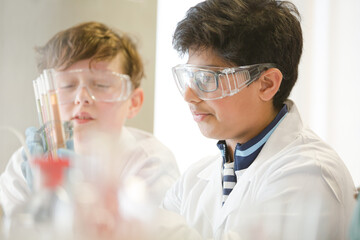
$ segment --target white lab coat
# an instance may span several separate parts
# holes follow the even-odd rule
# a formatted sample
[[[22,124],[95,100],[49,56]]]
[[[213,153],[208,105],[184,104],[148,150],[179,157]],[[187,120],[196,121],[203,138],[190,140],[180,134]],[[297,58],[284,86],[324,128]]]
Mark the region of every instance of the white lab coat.
[[[180,174],[174,157],[171,151],[161,143],[152,135],[146,132],[137,129],[124,127],[122,131],[119,143],[120,145],[124,143],[131,147],[131,152],[127,152],[125,157],[119,156],[119,160],[123,161],[122,170],[126,175],[122,179],[131,176],[135,176],[139,177],[145,181],[147,185],[147,189],[151,203],[160,204],[166,192],[176,180]],[[29,199],[31,193],[21,170],[21,164],[23,160],[21,154],[21,148],[14,153],[9,161],[5,170],[0,177],[0,203],[3,207],[4,211],[6,215],[11,215],[15,207],[23,203]]]
[[[355,188],[351,177],[345,165],[336,153],[315,134],[303,125],[296,107],[291,101],[286,101],[289,111],[287,115],[270,137],[258,156],[249,168],[242,171],[237,175],[237,184],[222,207],[222,182],[221,169],[222,159],[220,154],[214,157],[206,158],[191,166],[186,172],[167,193],[161,207],[182,215],[186,220],[190,229],[196,229],[204,239],[292,239],[315,239],[346,239],[349,223],[355,202],[353,195]]]

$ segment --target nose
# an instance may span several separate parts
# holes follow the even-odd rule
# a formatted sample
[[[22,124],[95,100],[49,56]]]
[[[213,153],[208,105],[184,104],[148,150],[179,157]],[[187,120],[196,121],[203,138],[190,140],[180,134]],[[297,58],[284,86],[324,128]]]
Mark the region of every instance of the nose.
[[[185,101],[189,103],[197,103],[202,101],[190,86],[187,85],[185,88],[185,90],[183,96]]]
[[[85,86],[82,86],[78,91],[75,97],[75,104],[91,104],[95,101],[94,100],[88,90]]]

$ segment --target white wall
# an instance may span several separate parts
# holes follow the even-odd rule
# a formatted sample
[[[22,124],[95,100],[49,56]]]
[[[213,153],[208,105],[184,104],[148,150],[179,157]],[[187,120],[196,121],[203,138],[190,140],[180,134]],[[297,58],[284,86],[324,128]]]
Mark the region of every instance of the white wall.
[[[217,152],[216,141],[209,139],[203,137],[194,121],[186,103],[183,100],[174,82],[170,68],[180,63],[185,63],[187,59],[180,59],[178,55],[172,47],[172,35],[176,27],[177,22],[184,18],[187,9],[200,1],[198,0],[187,0],[189,1],[175,0],[171,1],[165,0],[158,0],[157,31],[157,39],[155,85],[155,103],[154,126],[154,134],[172,149],[176,157],[181,173],[192,163],[209,154]]]
[[[147,77],[143,83],[145,91],[145,104],[138,117],[127,124],[152,132],[153,128],[153,101],[155,60],[156,20],[157,0],[151,0],[57,0],[0,0],[0,126],[10,125],[22,132],[29,126],[37,126],[38,122],[32,86],[32,81],[37,75],[34,47],[45,44],[53,35],[59,31],[85,21],[100,21],[128,33],[137,40],[139,49],[145,63],[145,69]],[[12,134],[0,130],[0,170],[2,171],[12,152],[21,145]]]
[[[357,72],[358,66],[358,56],[360,52],[360,30],[359,26],[360,18],[360,1],[356,0],[333,1],[323,0],[293,0],[301,13],[304,39],[304,50],[300,64],[299,79],[290,97],[297,103],[305,124],[309,125],[314,131],[335,148],[348,167],[354,179],[356,185],[360,185],[360,142],[358,137],[360,133],[360,111],[359,102],[360,77]],[[183,18],[187,9],[196,4],[200,0],[178,1],[158,0],[158,18],[157,35],[155,105],[155,117],[154,132],[156,136],[168,144],[174,151],[179,163],[181,171],[185,170],[190,164],[207,154],[217,152],[216,141],[206,139],[202,136],[193,120],[186,104],[177,90],[171,72],[171,67],[177,64],[186,62],[186,58],[181,60],[171,45],[171,39],[177,22]]]

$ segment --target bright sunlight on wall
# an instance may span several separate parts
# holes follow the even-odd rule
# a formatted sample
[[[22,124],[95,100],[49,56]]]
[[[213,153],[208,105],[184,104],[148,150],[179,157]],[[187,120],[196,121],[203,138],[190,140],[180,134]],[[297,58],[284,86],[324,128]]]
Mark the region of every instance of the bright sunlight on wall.
[[[172,35],[176,27],[177,22],[184,18],[187,9],[196,4],[199,0],[176,1],[158,0],[157,33],[156,67],[155,74],[155,105],[154,134],[169,147],[174,153],[178,162],[181,173],[192,163],[203,157],[208,153],[217,153],[216,141],[207,139],[203,137],[194,121],[186,103],[183,100],[177,88],[172,76],[171,68],[177,64],[186,62],[186,58],[182,59],[172,47]]]

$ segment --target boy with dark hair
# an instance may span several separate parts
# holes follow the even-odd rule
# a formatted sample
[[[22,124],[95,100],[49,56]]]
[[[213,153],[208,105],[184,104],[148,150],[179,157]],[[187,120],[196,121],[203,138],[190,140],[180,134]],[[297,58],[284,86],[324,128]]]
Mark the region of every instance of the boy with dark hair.
[[[187,63],[173,67],[173,74],[178,87],[204,136],[220,140],[217,144],[221,154],[198,162],[189,169],[168,192],[163,202],[163,207],[182,215],[190,226],[198,230],[203,238],[228,239],[345,239],[349,221],[355,201],[352,196],[355,190],[350,174],[342,161],[332,148],[326,144],[314,133],[303,125],[295,105],[288,97],[298,77],[298,66],[302,51],[303,42],[298,10],[292,3],[285,1],[263,0],[206,0],[189,9],[185,18],[178,23],[173,39],[174,48],[189,57]]]

